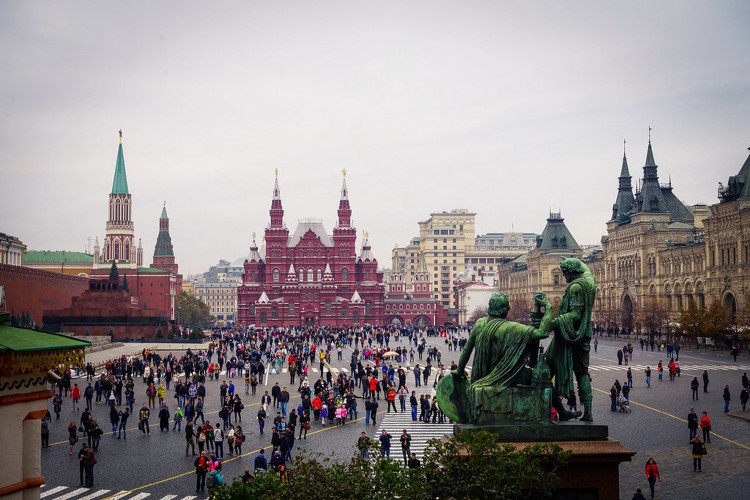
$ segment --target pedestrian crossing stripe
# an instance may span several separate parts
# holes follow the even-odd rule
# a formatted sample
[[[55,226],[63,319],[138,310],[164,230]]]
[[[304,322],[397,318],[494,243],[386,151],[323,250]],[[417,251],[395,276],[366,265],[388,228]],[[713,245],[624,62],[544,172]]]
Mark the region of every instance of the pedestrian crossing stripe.
[[[123,490],[110,496],[105,496],[112,491],[108,489],[103,489],[92,491],[91,488],[75,488],[64,486],[58,486],[47,489],[45,489],[47,485],[40,485],[41,491],[40,498],[47,498],[51,500],[93,500],[97,499],[102,500],[141,500],[152,497],[152,493],[144,492],[137,493],[127,490]],[[193,495],[184,496],[178,499],[179,495],[171,494],[160,498],[157,500],[195,500],[197,497]],[[158,499],[154,496],[154,500]]]

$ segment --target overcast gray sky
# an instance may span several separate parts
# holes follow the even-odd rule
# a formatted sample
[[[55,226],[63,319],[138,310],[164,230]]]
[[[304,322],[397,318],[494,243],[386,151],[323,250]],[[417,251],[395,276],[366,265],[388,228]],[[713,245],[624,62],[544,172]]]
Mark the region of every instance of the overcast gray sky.
[[[261,234],[267,224],[276,167],[290,232],[301,217],[322,218],[329,233],[335,224],[342,168],[346,168],[354,221],[359,231],[368,230],[377,260],[388,268],[393,244],[405,244],[431,212],[464,207],[476,212],[478,232],[542,231],[550,209],[560,209],[578,243],[599,243],[615,199],[624,138],[633,179],[642,175],[650,124],[654,151],[662,182],[671,174],[675,194],[687,203],[715,203],[717,183],[736,173],[746,158],[750,136],[750,1],[519,2],[429,1],[170,2],[2,2],[0,9],[0,231],[20,237],[30,249],[83,250],[88,237],[103,239],[117,148],[117,129],[123,128],[125,159],[136,227],[150,264],[163,200],[167,203],[175,252],[182,273],[200,273],[220,258],[232,260],[247,254],[252,231]]]

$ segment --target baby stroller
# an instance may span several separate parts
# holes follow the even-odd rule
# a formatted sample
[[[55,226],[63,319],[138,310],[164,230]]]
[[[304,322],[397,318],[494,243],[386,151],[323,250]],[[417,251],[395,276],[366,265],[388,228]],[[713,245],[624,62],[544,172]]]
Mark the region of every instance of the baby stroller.
[[[619,396],[617,403],[617,408],[618,412],[629,413],[631,412],[631,409],[629,405],[629,401],[623,396]]]

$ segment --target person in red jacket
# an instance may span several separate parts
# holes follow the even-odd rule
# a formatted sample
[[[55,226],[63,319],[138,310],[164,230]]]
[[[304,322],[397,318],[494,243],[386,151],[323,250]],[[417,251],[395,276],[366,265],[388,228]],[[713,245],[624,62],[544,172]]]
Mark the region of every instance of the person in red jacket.
[[[660,476],[658,466],[653,458],[649,458],[645,466],[645,474],[648,480],[650,488],[651,495],[651,499],[654,499],[655,485],[656,481],[659,480],[660,482]]]
[[[80,388],[79,388],[77,383],[75,383],[74,386],[71,391],[72,404],[74,412],[75,411],[80,411],[79,407],[80,393]]]

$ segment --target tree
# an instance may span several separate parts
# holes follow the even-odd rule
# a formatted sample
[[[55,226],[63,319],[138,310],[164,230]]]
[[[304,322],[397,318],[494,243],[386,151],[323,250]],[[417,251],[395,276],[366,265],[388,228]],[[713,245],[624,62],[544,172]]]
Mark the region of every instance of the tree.
[[[693,300],[688,300],[688,308],[680,311],[680,328],[690,341],[697,343],[697,337],[702,335],[705,330],[706,322],[705,320],[706,312],[698,308]]]
[[[119,273],[115,262],[113,259],[112,264],[110,269],[109,280],[115,281],[119,281]]]
[[[177,321],[183,326],[190,328],[204,327],[211,324],[212,320],[209,306],[196,298],[183,291],[176,297],[175,305]]]
[[[349,461],[339,462],[321,454],[299,453],[287,473],[287,481],[284,485],[274,473],[258,475],[251,484],[234,483],[220,487],[213,498],[224,500],[252,498],[276,499],[299,498],[399,498],[422,499],[442,498],[465,499],[482,498],[511,499],[552,495],[559,484],[558,469],[567,463],[570,454],[556,445],[535,445],[520,449],[508,444],[497,444],[496,435],[486,432],[463,432],[446,441],[431,440],[421,467],[414,469],[404,468],[400,461],[381,457],[375,443],[369,461],[356,456]]]
[[[636,310],[636,321],[645,329],[648,334],[658,333],[660,334],[663,328],[668,328],[670,317],[669,309],[663,300],[655,296],[647,296],[643,298],[641,306]]]
[[[730,322],[724,307],[718,299],[713,299],[705,312],[705,332],[709,338],[713,340],[715,344],[724,345],[728,340],[728,336],[730,329]]]
[[[515,298],[510,301],[510,309],[507,316],[507,320],[529,325],[530,321],[530,317],[529,314],[531,310],[531,306],[527,297],[524,296]]]
[[[471,312],[467,319],[467,323],[472,324],[476,323],[480,319],[488,314],[488,309],[485,305],[484,307],[478,307]]]

